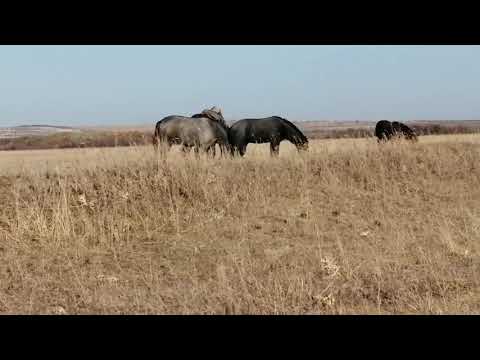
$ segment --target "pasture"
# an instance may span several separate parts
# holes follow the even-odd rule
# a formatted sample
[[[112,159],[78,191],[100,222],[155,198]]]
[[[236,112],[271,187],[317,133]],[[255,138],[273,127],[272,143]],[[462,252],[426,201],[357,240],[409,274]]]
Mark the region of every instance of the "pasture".
[[[421,136],[417,144],[400,141],[379,146],[374,138],[311,140],[309,152],[300,155],[289,142],[281,142],[279,158],[270,158],[268,144],[248,145],[245,158],[195,158],[193,153],[185,156],[176,148],[163,158],[154,153],[152,146],[0,152],[0,313],[7,314],[423,314],[480,313],[480,134]]]

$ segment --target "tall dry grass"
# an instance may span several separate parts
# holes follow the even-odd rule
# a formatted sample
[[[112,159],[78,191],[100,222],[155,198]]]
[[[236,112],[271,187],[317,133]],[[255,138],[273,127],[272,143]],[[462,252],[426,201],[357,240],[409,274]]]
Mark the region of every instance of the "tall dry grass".
[[[64,150],[1,153],[0,161],[0,313],[52,313],[84,314],[89,313],[301,314],[398,313],[479,313],[480,197],[480,135],[421,137],[418,144],[394,143],[380,146],[372,139],[311,141],[310,152],[301,157],[289,143],[282,143],[278,160],[270,158],[267,145],[250,145],[245,159],[211,159],[206,157],[182,156],[176,149],[165,158],[156,156],[151,147]]]

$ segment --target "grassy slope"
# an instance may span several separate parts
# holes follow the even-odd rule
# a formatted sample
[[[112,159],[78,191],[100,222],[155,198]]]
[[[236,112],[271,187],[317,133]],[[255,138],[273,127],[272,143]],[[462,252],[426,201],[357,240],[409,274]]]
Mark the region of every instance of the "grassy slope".
[[[289,143],[282,143],[280,159],[269,159],[267,145],[249,146],[246,159],[215,159],[184,157],[175,150],[165,159],[155,157],[151,147],[44,151],[50,156],[47,164],[40,156],[25,153],[14,161],[8,159],[16,153],[3,153],[0,157],[0,201],[0,313],[344,313],[479,313],[480,197],[480,135],[421,137],[419,144],[409,145],[402,143],[379,146],[371,139],[312,141],[310,153],[300,157]]]

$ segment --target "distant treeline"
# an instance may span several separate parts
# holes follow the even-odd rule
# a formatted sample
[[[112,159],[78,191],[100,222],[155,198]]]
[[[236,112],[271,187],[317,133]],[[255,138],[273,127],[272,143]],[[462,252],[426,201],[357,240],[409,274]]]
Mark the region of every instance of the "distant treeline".
[[[452,125],[447,125],[443,126],[438,124],[431,124],[427,125],[412,125],[411,128],[413,128],[418,135],[430,135],[453,134],[463,134],[476,133],[480,132],[480,127],[476,126]]]
[[[0,150],[31,150],[40,149],[102,147],[129,146],[136,145],[147,145],[151,144],[152,136],[152,132],[130,131],[120,131],[116,132],[108,131],[88,131],[74,133],[68,132],[42,136],[29,136],[14,138],[6,138],[0,139]],[[304,132],[306,136],[312,139],[358,138],[370,137],[374,136],[374,128],[356,128],[355,127],[340,129],[305,129]],[[415,130],[418,135],[464,134],[471,133],[480,133],[480,126],[449,125],[429,124],[417,125],[409,124],[409,126]]]
[[[325,129],[305,130],[305,134],[310,138],[317,139],[355,138],[374,137],[374,127],[370,128],[358,128],[350,127],[352,128],[338,129]],[[423,125],[418,125],[408,124],[419,136],[426,135],[458,134],[480,133],[480,127],[476,126],[450,125],[429,124]]]
[[[151,134],[136,131],[114,132],[93,132],[71,133],[60,133],[43,136],[29,136],[14,138],[0,139],[0,150],[32,150],[39,149],[72,148],[95,147],[109,147],[120,146],[143,145],[151,142]]]

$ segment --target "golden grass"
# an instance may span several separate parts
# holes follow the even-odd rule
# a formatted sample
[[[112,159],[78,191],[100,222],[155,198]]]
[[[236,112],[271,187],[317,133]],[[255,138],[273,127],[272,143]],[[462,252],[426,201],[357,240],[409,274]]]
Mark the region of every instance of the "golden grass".
[[[321,140],[311,142],[309,153],[300,156],[290,143],[282,143],[278,160],[270,158],[268,145],[249,145],[245,159],[212,159],[205,157],[184,156],[176,149],[163,158],[156,156],[150,147],[0,152],[0,312],[30,314],[57,313],[63,314],[114,313],[276,314],[479,313],[480,197],[480,134],[421,137],[418,144],[394,143],[380,146],[372,139]]]

